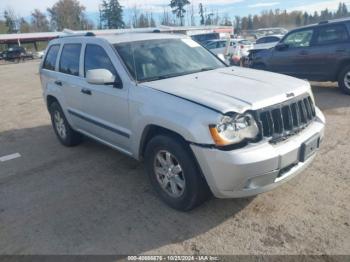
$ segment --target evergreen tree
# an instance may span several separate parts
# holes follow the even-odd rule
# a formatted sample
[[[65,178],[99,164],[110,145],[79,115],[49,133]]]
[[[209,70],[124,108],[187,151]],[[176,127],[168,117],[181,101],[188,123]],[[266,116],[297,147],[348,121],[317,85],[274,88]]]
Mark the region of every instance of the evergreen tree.
[[[170,5],[171,9],[172,7],[172,12],[176,15],[179,20],[180,18],[180,25],[183,26],[184,24],[184,19],[186,11],[184,7],[187,5],[188,5],[191,3],[187,0],[171,0]]]
[[[101,15],[100,14],[101,23],[101,27],[111,29],[125,28],[125,24],[123,20],[123,9],[118,0],[103,0],[102,3],[100,11]]]
[[[248,30],[252,30],[253,28],[253,22],[252,17],[250,14],[248,17],[248,23],[247,27],[248,25]]]
[[[19,29],[20,33],[28,33],[32,31],[31,29],[31,25],[22,17],[19,22]]]
[[[18,22],[17,18],[12,9],[9,9],[4,11],[5,25],[7,28],[7,33],[16,33],[18,31],[17,22]]]
[[[201,2],[199,5],[200,24],[200,25],[204,25],[205,23],[205,17],[203,5]]]

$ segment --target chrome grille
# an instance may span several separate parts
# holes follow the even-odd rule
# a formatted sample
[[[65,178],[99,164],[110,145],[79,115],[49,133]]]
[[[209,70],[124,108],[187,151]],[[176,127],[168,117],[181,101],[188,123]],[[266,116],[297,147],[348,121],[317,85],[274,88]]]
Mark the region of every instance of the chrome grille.
[[[257,111],[257,116],[261,131],[261,138],[272,138],[270,142],[278,142],[285,139],[290,136],[295,134],[299,132],[311,123],[314,119],[316,115],[314,103],[309,95],[304,95],[288,101],[284,103],[262,109]]]

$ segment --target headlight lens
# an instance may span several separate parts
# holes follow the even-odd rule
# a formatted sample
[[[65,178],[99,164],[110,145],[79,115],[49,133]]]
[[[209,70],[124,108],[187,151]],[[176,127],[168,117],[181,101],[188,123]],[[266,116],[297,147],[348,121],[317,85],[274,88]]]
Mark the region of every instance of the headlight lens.
[[[239,143],[247,139],[253,139],[257,137],[259,133],[259,129],[257,124],[253,116],[248,113],[241,114],[227,115],[223,116],[220,121],[216,126],[211,126],[210,131],[214,141],[215,141],[216,145],[221,146],[226,146]]]

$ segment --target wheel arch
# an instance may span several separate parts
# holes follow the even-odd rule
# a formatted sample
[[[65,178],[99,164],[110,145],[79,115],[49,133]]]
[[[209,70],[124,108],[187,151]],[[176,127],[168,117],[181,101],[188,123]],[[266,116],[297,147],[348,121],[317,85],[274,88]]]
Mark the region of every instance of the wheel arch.
[[[204,180],[209,189],[210,188],[208,182],[196,157],[193,151],[190,146],[190,142],[185,139],[182,135],[176,132],[158,125],[153,124],[147,125],[143,131],[140,142],[139,153],[139,160],[143,160],[144,159],[144,155],[147,145],[152,139],[158,135],[164,135],[172,137],[176,139],[178,139],[179,143],[180,143],[186,147],[187,147],[188,151],[192,157],[194,162],[194,163],[198,169],[200,175]]]
[[[57,102],[59,104],[60,104],[58,100],[55,96],[51,95],[47,95],[46,100],[47,108],[49,109],[52,103]]]
[[[350,58],[349,58],[347,59],[346,59],[340,62],[338,66],[337,65],[336,75],[334,76],[334,80],[338,80],[338,79],[344,68],[344,67],[349,66],[350,66]]]
[[[184,137],[180,134],[179,133],[164,127],[160,126],[161,125],[150,124],[145,127],[143,131],[141,136],[138,154],[138,159],[143,159],[144,157],[145,150],[148,143],[151,139],[158,135],[165,135],[173,137],[177,139],[181,142],[187,145],[188,145],[188,143]]]

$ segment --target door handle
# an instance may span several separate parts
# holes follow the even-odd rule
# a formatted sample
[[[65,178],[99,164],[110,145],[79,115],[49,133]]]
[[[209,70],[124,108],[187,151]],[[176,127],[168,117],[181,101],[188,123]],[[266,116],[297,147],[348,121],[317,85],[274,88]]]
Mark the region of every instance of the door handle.
[[[58,80],[54,82],[57,86],[62,86],[64,84],[60,81]]]
[[[302,55],[307,55],[310,54],[306,51],[300,51],[299,54]]]
[[[81,90],[81,93],[88,95],[92,95],[92,94],[91,90],[84,88]]]

